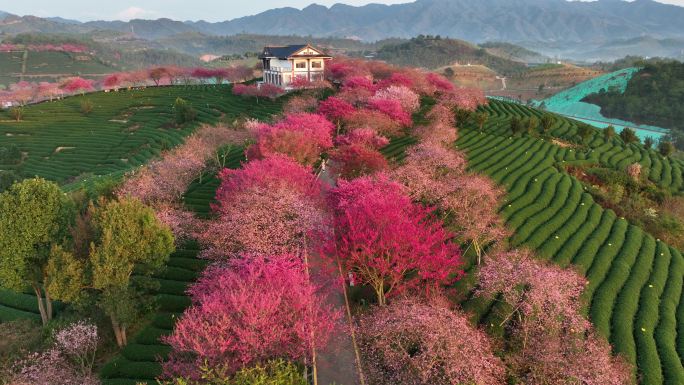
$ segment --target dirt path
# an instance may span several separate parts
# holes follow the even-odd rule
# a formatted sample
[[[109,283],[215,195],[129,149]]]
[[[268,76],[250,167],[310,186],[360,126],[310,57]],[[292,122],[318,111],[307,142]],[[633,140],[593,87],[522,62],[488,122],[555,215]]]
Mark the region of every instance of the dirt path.
[[[317,359],[318,375],[318,385],[361,385],[360,374],[356,364],[357,360],[352,336],[348,333],[338,333],[330,343],[327,349],[319,351]],[[337,265],[329,259],[313,254],[311,258],[312,271],[314,276],[321,272],[339,279],[335,279],[332,284],[340,285],[329,298],[329,305],[342,313],[342,320],[347,326],[351,326],[351,320],[348,305],[343,290],[347,289],[341,285],[345,282]],[[333,186],[337,183],[327,170],[323,170],[318,177],[324,183]]]

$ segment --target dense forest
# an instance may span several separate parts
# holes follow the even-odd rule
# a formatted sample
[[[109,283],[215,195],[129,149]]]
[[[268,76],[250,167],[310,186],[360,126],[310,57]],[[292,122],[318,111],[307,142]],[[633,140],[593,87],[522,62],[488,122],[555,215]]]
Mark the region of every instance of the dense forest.
[[[643,69],[636,73],[628,83],[626,90],[623,94],[618,90],[602,90],[598,93],[587,96],[584,101],[595,104],[600,106],[603,115],[643,124],[650,124],[672,129],[680,148],[684,147],[684,121],[684,63],[673,61],[667,62],[646,63]]]
[[[402,43],[385,45],[377,51],[377,59],[383,60],[393,64],[405,66],[435,68],[446,66],[456,62],[464,64],[468,63],[484,65],[501,74],[512,74],[526,70],[526,66],[522,63],[493,55],[485,49],[460,40],[422,35]]]

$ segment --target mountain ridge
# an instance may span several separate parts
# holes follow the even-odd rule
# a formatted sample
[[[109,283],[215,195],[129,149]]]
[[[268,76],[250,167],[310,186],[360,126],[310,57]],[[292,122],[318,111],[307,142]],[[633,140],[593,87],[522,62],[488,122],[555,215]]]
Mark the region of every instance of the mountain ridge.
[[[630,2],[619,0],[601,0],[589,2],[558,0],[480,0],[476,2],[465,0],[418,0],[414,2],[388,5],[376,4],[353,6],[339,3],[328,7],[314,3],[302,9],[287,7],[271,9],[257,14],[219,22],[195,21],[178,21],[169,19],[117,21],[91,21],[80,23],[55,17],[44,19],[27,16],[12,16],[0,11],[0,18],[12,18],[12,24],[0,22],[0,32],[11,34],[27,32],[53,32],[56,28],[65,33],[86,33],[93,30],[133,31],[141,38],[156,39],[187,32],[199,32],[211,35],[233,35],[241,33],[255,33],[273,35],[308,35],[320,37],[351,37],[366,41],[375,41],[387,38],[409,38],[422,34],[441,35],[479,43],[487,41],[503,41],[518,42],[530,40],[548,42],[558,41],[599,43],[617,39],[627,39],[647,35],[657,38],[684,38],[684,29],[679,26],[684,18],[684,7],[659,3],[652,0],[637,0]]]

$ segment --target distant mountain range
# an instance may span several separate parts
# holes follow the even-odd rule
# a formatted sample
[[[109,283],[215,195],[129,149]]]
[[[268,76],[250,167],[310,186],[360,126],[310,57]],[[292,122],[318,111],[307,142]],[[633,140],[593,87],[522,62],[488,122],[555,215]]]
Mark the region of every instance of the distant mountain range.
[[[150,40],[168,39],[180,34],[197,33],[212,36],[223,36],[247,33],[274,35],[291,35],[325,37],[348,37],[366,41],[373,41],[389,38],[410,38],[419,35],[441,35],[477,43],[489,41],[504,41],[522,44],[547,53],[543,48],[558,45],[580,44],[588,51],[596,50],[612,41],[649,37],[653,41],[684,41],[684,7],[663,4],[650,0],[623,1],[619,0],[577,1],[551,0],[418,0],[411,3],[389,5],[371,4],[359,7],[340,4],[329,7],[314,4],[303,9],[287,8],[273,9],[256,15],[215,23],[202,21],[184,22],[167,19],[149,20],[79,22],[58,18],[39,18],[31,16],[13,16],[0,11],[0,32],[11,35],[30,32],[55,33],[88,33],[99,30],[111,30]],[[660,46],[658,52],[670,52]],[[642,46],[655,46],[652,42]]]

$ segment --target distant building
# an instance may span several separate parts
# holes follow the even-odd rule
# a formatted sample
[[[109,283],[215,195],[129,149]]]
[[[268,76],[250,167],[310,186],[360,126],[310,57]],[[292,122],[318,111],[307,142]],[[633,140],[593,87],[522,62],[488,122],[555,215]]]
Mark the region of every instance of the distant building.
[[[307,44],[305,45],[275,46],[270,46],[264,47],[262,53],[259,57],[263,62],[264,83],[273,84],[287,89],[295,79],[305,79],[309,81],[316,81],[323,80],[326,62],[333,58],[321,50]]]
[[[207,54],[200,56],[200,60],[203,62],[210,62],[220,58],[220,56],[211,54]]]

